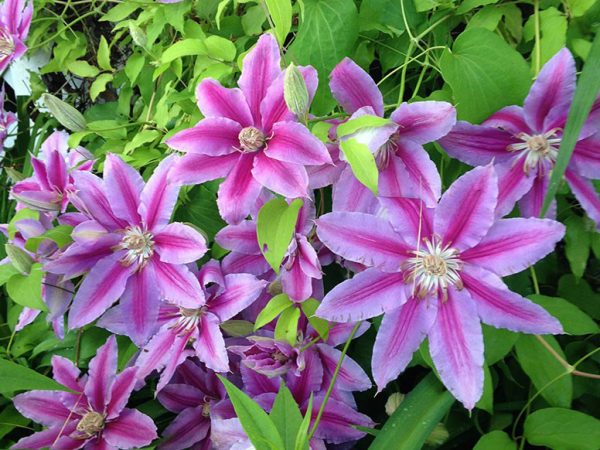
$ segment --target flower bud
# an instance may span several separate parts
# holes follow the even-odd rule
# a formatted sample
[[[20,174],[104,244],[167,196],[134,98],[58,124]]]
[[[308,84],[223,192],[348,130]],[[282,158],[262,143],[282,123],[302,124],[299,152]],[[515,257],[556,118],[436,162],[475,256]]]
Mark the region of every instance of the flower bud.
[[[305,81],[299,69],[292,63],[288,67],[285,74],[284,83],[284,97],[286,104],[290,111],[294,113],[298,118],[303,119],[308,111],[309,101],[309,97]]]
[[[396,410],[400,405],[404,399],[404,394],[396,392],[396,393],[391,394],[386,402],[385,407],[386,415],[391,416]]]
[[[424,444],[431,446],[436,447],[441,445],[447,441],[449,437],[449,433],[444,424],[440,422],[434,428],[426,440]]]

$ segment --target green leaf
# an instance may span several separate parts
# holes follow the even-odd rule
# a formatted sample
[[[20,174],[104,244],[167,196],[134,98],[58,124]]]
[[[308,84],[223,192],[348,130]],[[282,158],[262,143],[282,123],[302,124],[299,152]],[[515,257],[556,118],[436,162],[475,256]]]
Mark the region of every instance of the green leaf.
[[[103,73],[94,81],[90,87],[90,97],[92,101],[95,101],[100,94],[106,90],[106,85],[113,80],[113,74]]]
[[[14,302],[23,306],[44,311],[48,310],[42,299],[42,283],[43,273],[41,264],[37,263],[32,265],[30,273],[27,275],[17,274],[12,276],[6,283],[6,288],[9,296]]]
[[[566,45],[567,31],[567,17],[554,7],[550,7],[539,12],[540,26],[540,66],[542,66],[562,48]],[[534,33],[534,15],[531,15],[525,27],[525,34],[531,33],[532,37]],[[536,60],[535,56],[537,51],[537,45],[534,44],[534,48],[531,53],[532,65],[535,68]]]
[[[480,6],[482,6],[497,3],[499,0],[464,0],[460,5],[455,11],[455,13],[461,15],[474,9]]]
[[[31,270],[34,261],[32,257],[26,252],[19,247],[13,244],[5,244],[5,251],[7,256],[14,267],[19,273],[24,274],[29,274]]]
[[[573,274],[578,278],[582,277],[585,271],[590,252],[591,242],[591,236],[586,227],[584,218],[577,216],[570,216],[565,222],[566,227],[565,242],[565,253]]]
[[[232,402],[235,412],[251,442],[257,450],[276,450],[283,449],[284,445],[281,437],[273,421],[262,408],[247,395],[221,375],[217,375],[220,380],[223,384]]]
[[[110,51],[108,43],[105,37],[101,35],[97,55],[97,60],[99,67],[105,70],[113,71],[110,61]]]
[[[187,56],[206,54],[207,50],[202,39],[185,39],[175,43],[166,49],[162,54],[160,59],[162,64],[167,64],[174,60]]]
[[[544,217],[557,191],[568,165],[580,133],[600,89],[600,55],[600,33],[596,33],[591,49],[578,81],[563,133],[555,166],[552,171],[548,189],[545,196],[540,216]]]
[[[25,248],[31,252],[35,253],[38,249],[40,244],[45,240],[50,240],[56,243],[59,248],[62,248],[73,241],[71,235],[73,228],[72,226],[64,225],[59,225],[47,231],[42,234],[42,235],[30,238],[26,242]]]
[[[71,62],[67,65],[67,69],[74,74],[80,77],[85,78],[93,78],[97,76],[99,72],[98,68],[89,64],[87,61],[79,60]]]
[[[236,49],[235,44],[231,41],[227,39],[220,36],[213,35],[208,37],[204,40],[207,55],[214,58],[228,62],[234,61],[236,54]]]
[[[139,53],[135,53],[129,57],[126,63],[124,70],[131,83],[134,84],[145,63],[145,56]]]
[[[293,305],[293,303],[289,298],[287,294],[282,293],[273,297],[261,311],[257,317],[254,326],[254,331],[264,326],[269,323],[285,310]]]
[[[600,332],[600,329],[594,320],[576,306],[562,298],[545,296],[534,294],[527,297],[531,300],[544,308],[553,316],[559,320],[562,325],[565,332],[572,335],[577,335],[594,334]]]
[[[244,337],[248,336],[254,332],[253,323],[245,320],[239,320],[231,319],[221,323],[220,326],[224,332],[231,336],[236,337]]]
[[[12,276],[19,273],[17,269],[15,268],[13,264],[8,263],[6,264],[0,265],[0,286],[5,284]]]
[[[596,0],[567,0],[566,3],[568,5],[570,13],[573,17],[580,17],[584,15],[590,8],[596,4]]]
[[[257,235],[259,246],[266,260],[276,273],[279,273],[281,263],[287,251],[289,245],[294,233],[299,211],[303,204],[302,199],[296,199],[289,204],[282,198],[276,198],[263,205],[258,214],[257,223]]]
[[[282,380],[280,386],[279,391],[276,397],[271,411],[270,416],[285,444],[284,450],[294,450],[297,433],[302,423],[303,418],[298,406],[291,393]]]
[[[515,346],[518,361],[524,371],[529,377],[537,390],[546,401],[553,406],[570,407],[573,395],[573,384],[572,379],[569,375],[558,378],[567,371],[534,336],[528,335],[522,335],[517,342]],[[565,355],[554,337],[550,336],[541,336],[564,360]]]
[[[505,357],[511,350],[519,337],[519,334],[505,329],[500,329],[483,324],[482,329],[483,330],[485,359],[486,364],[490,366],[494,364]]]
[[[107,12],[104,16],[100,18],[101,23],[103,21],[117,22],[121,21],[126,18],[139,8],[142,7],[142,3],[137,1],[123,2],[118,4]]]
[[[503,431],[497,430],[486,434],[481,437],[473,449],[474,450],[516,450],[517,448],[516,443]]]
[[[524,435],[529,443],[538,446],[546,446],[552,449],[561,450],[597,450],[600,439],[600,420],[578,411],[560,408],[546,408],[531,413],[527,418],[524,425]]]
[[[490,370],[487,364],[484,364],[483,368],[484,372],[484,387],[483,391],[482,396],[475,406],[478,408],[484,410],[489,413],[493,415],[493,396],[494,390]]]
[[[310,324],[317,332],[323,341],[326,341],[329,335],[330,327],[328,321],[315,316],[315,313],[320,303],[319,301],[313,298],[310,298],[301,303],[300,305],[303,312],[307,318]]]
[[[340,147],[344,154],[356,178],[364,185],[373,192],[376,197],[378,194],[378,171],[374,156],[366,145],[358,142],[355,138],[340,141]]]
[[[328,87],[328,76],[332,69],[346,56],[351,53],[358,35],[358,15],[354,0],[304,0],[304,18],[300,24],[294,41],[289,48],[288,52],[295,63],[305,65],[311,65],[317,69],[320,81],[313,105],[313,110],[320,115],[327,114],[335,104]]]
[[[392,124],[394,123],[389,119],[384,118],[372,115],[365,115],[349,120],[339,125],[336,130],[338,138],[341,138],[354,133],[365,128],[377,128]]]
[[[276,340],[287,341],[292,346],[296,344],[298,329],[298,323],[300,316],[300,309],[293,307],[284,310],[278,320],[275,329],[274,335]]]
[[[296,437],[294,448],[294,450],[309,450],[308,434],[308,430],[310,425],[312,415],[313,393],[311,393],[308,403],[305,415],[299,428]]]
[[[445,81],[451,86],[456,104],[459,119],[479,123],[504,106],[516,104],[521,104],[528,92],[532,80],[528,65],[520,54],[495,33],[482,28],[468,28],[455,40],[452,51],[445,49],[439,61],[439,66]]]
[[[83,115],[76,109],[67,103],[48,93],[44,93],[42,96],[42,100],[51,113],[61,125],[71,131],[83,131],[86,127],[86,121]]]
[[[291,28],[292,22],[292,7],[291,0],[265,0],[269,13],[275,26],[275,34],[280,45],[283,46],[286,38]]]
[[[394,413],[387,421],[369,448],[371,450],[413,450],[422,448],[425,441],[440,420],[450,408],[455,399],[446,391],[433,373],[429,373],[404,399]]]
[[[360,4],[360,31],[367,30],[378,30],[390,34],[399,35],[405,31],[405,18],[410,28],[414,30],[423,21],[424,15],[417,13],[414,2],[410,0],[363,0]]]
[[[4,408],[0,414],[0,439],[1,439],[14,429],[22,427],[28,424],[30,420],[21,415],[12,404],[7,404]]]
[[[72,392],[71,390],[51,379],[33,370],[0,357],[0,392],[7,393],[23,390],[55,390]]]
[[[201,186],[196,186],[190,190],[186,197],[185,201],[181,202],[176,211],[175,218],[178,221],[191,223],[205,233],[209,240],[213,240],[216,233],[226,225],[220,216],[218,210],[216,202],[216,195],[204,185]]]

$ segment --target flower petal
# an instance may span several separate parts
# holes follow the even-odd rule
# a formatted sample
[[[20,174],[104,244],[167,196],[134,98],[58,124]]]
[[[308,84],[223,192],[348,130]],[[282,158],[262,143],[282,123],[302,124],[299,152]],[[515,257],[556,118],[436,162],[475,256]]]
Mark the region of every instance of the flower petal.
[[[251,126],[254,122],[244,94],[240,89],[235,88],[231,89],[223,87],[218,81],[211,78],[206,78],[201,81],[196,90],[196,95],[199,108],[203,115],[208,118],[218,118],[223,117],[239,123],[243,127]]]
[[[63,156],[60,152],[56,151],[49,152],[49,156],[46,162],[47,170],[48,183],[50,187],[61,192],[63,192],[67,186],[68,180],[67,166]]]
[[[252,169],[256,156],[252,154],[242,154],[224,182],[219,186],[217,202],[220,214],[227,223],[232,224],[238,224],[248,216],[261,192],[262,186],[253,178]]]
[[[30,435],[21,439],[10,448],[15,449],[23,449],[27,450],[38,449],[52,448],[53,444],[62,436],[66,436],[74,431],[75,431],[77,420],[69,421],[63,428],[62,424]]]
[[[334,97],[342,107],[346,113],[351,114],[362,107],[367,106],[371,106],[378,116],[382,117],[384,112],[382,95],[379,89],[370,75],[359,66],[352,60],[348,58],[344,58],[331,72],[329,86]]]
[[[227,273],[247,273],[258,276],[262,275],[272,270],[269,264],[262,254],[254,255],[248,255],[243,253],[233,252],[225,256],[222,263],[223,270]]]
[[[498,185],[497,178],[493,165],[475,168],[463,175],[453,183],[443,195],[435,212],[434,223],[434,232],[442,237],[444,243],[459,250],[463,250],[475,246],[487,233],[494,221],[498,192]]]
[[[513,105],[502,108],[483,122],[483,125],[501,129],[517,136],[520,133],[530,133],[530,129],[525,120],[523,107]]]
[[[363,437],[366,434],[354,427],[357,425],[367,427],[375,426],[373,421],[365,415],[356,411],[348,405],[330,397],[325,407],[320,421],[314,436],[336,444],[351,441],[355,441]],[[314,419],[322,404],[323,397],[319,395],[315,398],[313,403],[312,418]],[[305,412],[306,405],[301,411]]]
[[[595,223],[600,232],[600,200],[598,191],[590,181],[578,175],[572,171],[567,170],[565,177],[573,193],[587,214]]]
[[[161,450],[177,450],[189,448],[193,445],[202,442],[208,435],[211,423],[208,417],[203,415],[203,406],[200,405],[194,408],[188,408],[179,413],[175,419],[168,425],[162,433],[163,439],[160,446]]]
[[[155,370],[159,370],[165,366],[167,359],[173,357],[173,348],[177,335],[171,328],[171,324],[167,324],[162,326],[160,330],[151,338],[149,342],[144,345],[134,365],[138,368],[137,376],[142,380]]]
[[[558,222],[549,219],[523,218],[510,218],[501,220],[492,226],[487,235],[474,247],[467,250],[461,254],[461,260],[471,264],[481,266],[493,272],[502,277],[519,272],[532,265],[553,251],[557,242],[563,238],[566,228]]]
[[[136,410],[130,409],[124,409],[117,419],[108,423],[105,428],[102,435],[105,441],[117,448],[139,448],[147,445],[157,438],[156,427],[151,418],[144,414]]]
[[[522,217],[539,217],[541,212],[542,207],[545,196],[548,189],[549,175],[542,173],[531,173],[529,176],[533,178],[532,187],[519,201],[519,207]],[[546,216],[551,218],[555,216],[550,209],[546,215]]]
[[[333,186],[333,210],[337,211],[360,212],[374,214],[377,212],[379,205],[376,198],[370,190],[356,179],[350,167],[346,165],[341,174],[340,178]]]
[[[578,141],[575,147],[570,163],[575,171],[581,175],[588,178],[595,179],[600,178],[600,133],[596,133],[588,138]]]
[[[209,302],[209,308],[210,312],[216,315],[221,322],[228,320],[246,308],[256,300],[266,286],[267,282],[259,279],[249,274],[244,273],[240,274],[229,274],[225,276],[225,290]]]
[[[384,315],[375,342],[373,349],[372,364],[373,376],[378,388],[378,392],[382,391],[389,382],[397,378],[410,362],[414,353],[419,347],[434,323],[437,312],[437,303],[411,297],[404,305]]]
[[[141,194],[144,184],[142,177],[135,169],[127,164],[119,157],[113,154],[109,153],[106,158],[104,173],[104,183],[108,200],[115,215],[131,224],[139,224],[140,220],[138,209]]]
[[[193,346],[199,359],[209,368],[217,372],[225,372],[229,371],[229,362],[222,333],[219,327],[220,319],[211,313],[207,313],[200,316],[200,322],[199,326],[200,332],[198,340],[193,343]]]
[[[44,265],[44,270],[51,273],[64,275],[67,278],[73,278],[91,270],[100,260],[113,254],[112,247],[118,244],[120,240],[119,236],[111,233],[104,236],[92,244],[83,245],[76,243],[72,244],[69,248],[56,259],[48,262]]]
[[[89,376],[84,389],[85,395],[94,411],[104,412],[111,399],[111,391],[117,371],[117,343],[114,335],[108,338],[106,342],[97,351],[95,356],[91,359],[88,372]]]
[[[238,136],[243,127],[237,122],[224,117],[210,117],[202,120],[193,127],[179,132],[165,141],[167,145],[179,151],[188,153],[203,154],[209,156],[220,156],[232,153],[240,146]]]
[[[335,382],[335,388],[346,391],[364,391],[370,389],[372,384],[367,375],[360,365],[349,357],[344,358]],[[338,362],[341,358],[341,351],[328,344],[321,343],[316,345],[323,366],[324,372],[323,386],[328,386],[333,376]]]
[[[484,356],[483,337],[475,303],[466,290],[459,291],[452,287],[448,291],[448,300],[439,302],[436,320],[429,333],[430,354],[444,384],[448,389],[467,409],[472,410],[482,394],[484,374],[483,369]]]
[[[370,318],[392,311],[406,302],[406,293],[403,273],[383,273],[373,267],[355,275],[352,279],[344,281],[333,288],[325,297],[316,312],[317,316],[336,322],[353,322]]]
[[[169,182],[168,178],[171,171],[179,159],[176,156],[172,155],[162,160],[155,170],[143,189],[140,196],[139,215],[144,221],[148,229],[152,230],[160,228],[168,224],[175,206],[179,192],[179,186],[173,183]]]
[[[272,191],[288,198],[308,197],[308,176],[305,168],[301,165],[285,162],[270,158],[263,152],[254,159],[254,165],[252,169],[252,175],[256,181]]]
[[[512,331],[536,334],[555,334],[564,332],[560,322],[549,314],[545,309],[515,293],[511,292],[498,276],[490,271],[468,264],[460,274],[464,284],[476,306],[478,314],[482,321],[497,328],[504,328]]]
[[[216,179],[226,177],[232,170],[238,162],[240,156],[237,152],[232,154],[215,157],[198,154],[187,154],[179,159],[169,174],[169,180],[176,184],[191,185],[199,184]]]
[[[174,383],[170,383],[158,393],[157,397],[161,404],[170,411],[176,413],[180,413],[186,409],[195,407],[203,404],[207,393],[204,392],[196,387],[189,384]]]
[[[320,240],[335,253],[349,260],[369,266],[375,266],[382,270],[392,272],[398,271],[401,265],[407,258],[411,250],[387,221],[381,218],[362,213],[352,212],[334,212],[324,215],[317,219],[317,234]]]
[[[71,413],[69,409],[65,407],[61,400],[61,393],[57,391],[41,391],[36,390],[20,394],[14,397],[13,402],[16,409],[24,416],[36,422],[46,426],[61,425],[70,419]]]
[[[116,217],[111,207],[105,191],[104,184],[100,178],[88,172],[76,171],[72,175],[77,192],[73,201],[76,207],[82,212],[87,214],[96,220],[108,230],[113,230],[125,228],[126,222]]]
[[[154,235],[155,249],[159,255],[161,261],[174,264],[184,264],[193,262],[201,258],[207,252],[206,240],[200,233],[190,226],[176,222],[168,225],[161,229],[161,231]]]
[[[110,401],[106,411],[107,419],[112,419],[118,416],[123,410],[126,405],[133,390],[138,380],[137,375],[137,367],[128,367],[122,371],[119,375],[117,375],[111,389]]]
[[[71,389],[76,392],[81,392],[82,390],[80,379],[80,370],[75,366],[73,362],[66,358],[58,355],[53,355],[51,360],[53,376],[54,379],[61,384]]]
[[[423,237],[430,237],[433,232],[433,219],[434,209],[426,207],[422,201],[416,199],[396,197],[382,197],[378,198],[385,211],[384,217],[388,220],[396,232],[398,232],[409,245],[416,247]]]
[[[522,161],[517,160],[512,162],[506,162],[495,166],[498,179],[498,201],[496,209],[496,217],[499,218],[511,212],[516,202],[524,196],[531,189],[535,176],[529,176],[524,170]]]
[[[332,164],[331,158],[324,144],[316,137],[302,124],[291,122],[278,122],[273,125],[272,131],[272,135],[263,153],[269,157],[280,161],[303,165]]]
[[[291,267],[281,269],[281,280],[283,292],[289,296],[292,301],[297,302],[301,302],[307,299],[311,296],[313,290],[312,287],[312,278],[304,273],[300,265],[299,258],[296,257]]]
[[[438,101],[422,101],[410,103],[403,102],[391,115],[390,118],[399,125],[400,141],[407,139],[419,144],[423,144],[437,140],[448,134],[456,122],[456,110],[450,103]]]
[[[261,253],[257,238],[256,229],[256,222],[247,220],[235,225],[230,225],[225,227],[218,232],[215,237],[215,241],[222,247],[229,250],[250,255],[258,255]]]
[[[151,260],[154,268],[157,283],[165,300],[180,306],[188,308],[197,308],[204,305],[205,299],[204,294],[197,279],[185,265],[176,265],[162,262],[156,259]]]

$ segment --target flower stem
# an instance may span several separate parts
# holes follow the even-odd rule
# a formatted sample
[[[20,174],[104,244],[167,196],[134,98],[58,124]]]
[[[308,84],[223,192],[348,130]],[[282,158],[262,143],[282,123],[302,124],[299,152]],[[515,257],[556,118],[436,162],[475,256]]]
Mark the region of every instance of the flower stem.
[[[535,76],[537,77],[541,69],[541,48],[540,25],[539,0],[533,0],[534,8],[534,26],[535,30],[534,61]]]

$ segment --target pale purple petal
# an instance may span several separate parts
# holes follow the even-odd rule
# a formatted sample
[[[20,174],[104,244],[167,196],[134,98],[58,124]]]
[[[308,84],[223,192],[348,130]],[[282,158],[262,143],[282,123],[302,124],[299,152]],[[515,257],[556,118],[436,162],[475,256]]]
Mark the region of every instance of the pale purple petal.
[[[315,437],[323,439],[333,443],[340,443],[357,440],[363,437],[365,433],[357,429],[352,425],[358,425],[368,427],[374,427],[373,421],[363,414],[358,412],[343,402],[330,398],[326,405],[318,427],[315,433]],[[314,398],[312,416],[315,417],[320,407],[323,400],[322,396],[318,396]]]
[[[535,176],[530,176],[524,171],[522,161],[511,161],[496,165],[496,171],[498,178],[498,200],[496,210],[496,217],[499,218],[511,212],[516,202],[524,196],[531,189]]]
[[[348,114],[352,114],[361,107],[368,106],[372,107],[377,116],[383,116],[383,100],[382,95],[374,81],[369,74],[349,58],[344,58],[333,70],[330,75],[330,81],[329,85],[332,93],[335,98],[342,107]]]
[[[288,268],[284,268],[281,272],[281,280],[283,292],[287,294],[292,301],[299,302],[306,300],[312,295],[312,278],[305,274],[302,269],[298,258],[296,258],[293,264]]]
[[[200,233],[190,226],[175,222],[166,226],[154,235],[155,249],[159,256],[162,262],[176,264],[184,264],[193,262],[201,258],[207,252],[206,240]]]
[[[312,349],[302,353],[304,367],[300,372],[292,371],[288,372],[286,383],[295,399],[306,399],[310,397],[311,393],[317,392],[322,388],[323,372],[323,365],[317,352]]]
[[[179,159],[169,174],[169,180],[177,184],[192,185],[199,184],[216,179],[226,177],[236,165],[241,156],[237,153],[215,157],[197,154],[187,154]]]
[[[204,440],[208,435],[211,423],[209,419],[203,415],[203,406],[201,405],[194,408],[188,408],[181,412],[167,427],[162,433],[163,439],[160,445],[160,450],[178,450],[190,448],[191,446]]]
[[[372,214],[376,213],[379,206],[377,199],[369,189],[356,179],[350,167],[346,166],[343,170],[339,179],[333,186],[333,210],[336,211],[362,212]]]
[[[483,125],[489,126],[501,129],[517,136],[520,133],[530,133],[530,129],[525,121],[523,107],[513,105],[502,108],[483,122]]]
[[[76,243],[83,245],[92,245],[97,244],[97,240],[101,240],[107,236],[109,232],[105,227],[95,220],[87,220],[79,224],[72,230],[71,236]],[[117,240],[120,236],[111,233],[109,238],[115,241],[113,246],[117,244]]]
[[[338,373],[338,376],[335,382],[335,388],[348,391],[364,391],[370,389],[372,385],[366,373],[352,358],[345,357]],[[337,364],[341,357],[341,351],[330,345],[321,343],[316,345],[324,370],[324,385],[328,385],[336,368]]]
[[[500,220],[492,226],[487,235],[474,247],[467,250],[461,254],[461,260],[490,270],[502,277],[519,272],[534,264],[553,251],[557,243],[563,238],[566,229],[561,223],[548,219],[526,218],[510,218]]]
[[[389,382],[397,378],[410,362],[414,353],[419,347],[434,323],[437,311],[437,304],[428,300],[411,297],[404,305],[384,315],[377,335],[373,349],[372,364],[373,376],[378,388],[378,392],[382,391]]]
[[[424,237],[428,238],[432,235],[433,229],[433,219],[434,209],[426,207],[422,201],[416,199],[396,197],[382,197],[378,199],[385,211],[384,217],[388,220],[396,232],[398,232],[408,244],[416,248],[418,242],[421,242]]]
[[[243,253],[233,252],[223,258],[223,270],[228,273],[247,273],[259,276],[264,274],[267,272],[272,271],[271,267],[262,254],[252,255],[248,255]]]
[[[17,323],[15,326],[15,331],[20,331],[35,320],[41,312],[41,310],[34,309],[26,307],[25,306],[19,315]]]
[[[570,164],[575,171],[586,178],[595,179],[600,179],[600,133],[596,133],[588,138],[578,141],[576,145],[571,159]]]
[[[229,274],[225,276],[225,290],[209,302],[209,308],[210,312],[216,315],[221,322],[228,320],[246,308],[256,300],[266,286],[267,282],[259,279],[249,274],[244,273],[240,274]]]
[[[228,224],[237,224],[247,217],[254,205],[260,193],[262,186],[253,178],[252,169],[256,156],[253,154],[242,154],[229,174],[227,178],[219,187],[217,202],[220,214]]]
[[[154,267],[155,274],[158,285],[165,300],[180,306],[188,308],[197,308],[203,305],[205,301],[204,294],[197,279],[185,265],[175,265],[161,262],[155,258],[151,263]]]
[[[445,386],[467,409],[472,410],[482,394],[484,374],[483,370],[484,354],[483,337],[475,303],[466,290],[459,291],[452,287],[448,291],[448,297],[446,301],[439,301],[437,317],[429,333],[429,340],[431,357]]]
[[[224,117],[239,123],[243,128],[253,124],[253,119],[245,97],[241,90],[236,88],[231,89],[225,88],[216,80],[210,78],[206,78],[200,82],[196,90],[196,95],[199,108],[203,115],[208,118],[218,117]]]
[[[336,322],[353,322],[374,317],[398,308],[407,301],[403,273],[384,273],[372,268],[356,274],[352,279],[344,281],[333,288],[325,297],[316,312],[317,316]]]
[[[346,165],[346,164],[339,160],[339,149],[337,145],[331,144],[326,144],[326,147],[334,164],[326,164],[314,166],[308,166],[306,167],[309,178],[309,189],[318,189],[332,185],[338,181]]]
[[[519,201],[519,207],[522,217],[539,217],[540,215],[545,196],[548,188],[549,181],[549,177],[540,172],[537,173],[533,172],[529,176],[533,178],[532,187]],[[550,209],[545,217],[553,217],[554,215]]]
[[[567,170],[565,177],[573,193],[587,214],[595,223],[600,232],[600,201],[599,194],[592,182],[578,175],[571,171]]]
[[[63,155],[57,151],[51,151],[48,156],[48,160],[46,161],[48,182],[50,187],[62,192],[67,187],[68,179],[67,167]]]
[[[60,425],[69,419],[70,411],[61,401],[61,393],[57,391],[41,391],[35,390],[14,396],[13,402],[16,409],[24,416],[36,422],[46,426]]]
[[[177,334],[171,328],[171,324],[165,324],[142,349],[134,365],[138,368],[137,376],[142,380],[155,370],[159,370],[165,366],[167,359],[174,357],[173,348]]]
[[[273,125],[272,132],[272,136],[268,141],[264,154],[271,158],[285,162],[293,163],[303,165],[332,164],[331,158],[324,144],[316,137],[302,124],[291,122],[278,122]]]
[[[173,155],[162,160],[155,170],[143,189],[140,196],[140,204],[138,210],[140,216],[148,229],[153,230],[164,226],[168,224],[175,206],[179,192],[179,187],[173,183],[169,183],[169,174],[179,159]]]
[[[194,386],[190,384],[170,383],[158,393],[157,397],[161,404],[170,411],[175,413],[179,413],[188,408],[192,408],[196,406],[201,405],[204,401],[206,393]]]
[[[77,171],[72,173],[77,191],[76,197],[74,200],[76,207],[96,220],[106,228],[112,230],[125,228],[126,222],[116,217],[114,214],[104,189],[104,184],[100,178],[88,172],[81,171]]]
[[[232,153],[240,146],[238,136],[243,127],[237,122],[224,117],[210,117],[200,121],[198,124],[191,128],[179,132],[164,142],[170,147],[182,152],[208,155],[209,156],[219,156]]]
[[[498,194],[497,178],[493,165],[482,167],[478,167],[466,173],[453,183],[443,195],[435,212],[434,223],[434,232],[442,238],[444,243],[461,251],[474,246],[485,236],[495,220],[495,212]]]
[[[128,367],[119,374],[116,377],[111,389],[110,401],[107,407],[106,413],[109,420],[118,416],[123,410],[126,405],[133,390],[138,380],[137,375],[137,367]]]
[[[475,303],[479,317],[484,323],[499,328],[504,328],[512,331],[536,334],[557,334],[563,332],[561,323],[540,306],[509,290],[499,277],[490,271],[468,264],[461,273],[461,277],[467,290]]]
[[[230,225],[225,227],[218,232],[215,237],[215,241],[222,247],[229,250],[250,255],[257,255],[261,254],[256,232],[256,223],[253,221],[243,221],[236,225]]]
[[[32,209],[49,212],[60,211],[61,207],[58,201],[58,197],[55,192],[51,192],[32,190],[23,190],[13,189],[11,192],[11,198],[13,198],[19,203]]]
[[[53,376],[54,379],[61,384],[71,389],[76,392],[82,391],[81,383],[79,379],[80,375],[80,371],[73,362],[61,356],[53,355],[51,360]]]
[[[117,344],[115,336],[110,336],[105,343],[98,349],[94,358],[90,361],[88,373],[89,377],[85,386],[84,392],[93,410],[100,412],[104,412],[111,399],[111,389],[116,375],[117,367]]]
[[[198,279],[201,285],[206,289],[211,284],[216,284],[215,288],[209,289],[216,294],[218,294],[222,292],[226,284],[225,282],[224,273],[220,265],[220,262],[214,259],[212,259],[207,262],[203,264],[198,274]]]
[[[308,176],[305,168],[301,165],[276,160],[269,157],[264,153],[257,155],[254,161],[254,165],[251,172],[255,180],[272,191],[288,198],[308,197]]]
[[[23,449],[28,450],[49,448],[56,442],[59,437],[67,435],[75,431],[77,420],[69,421],[63,428],[62,424],[56,426],[33,434],[27,437],[21,439],[10,448],[17,449]]]
[[[106,195],[110,203],[112,210],[116,216],[126,221],[130,224],[138,224],[140,220],[138,209],[140,199],[140,195],[144,186],[144,182],[140,174],[132,167],[128,165],[119,157],[109,152],[106,159],[104,171],[104,183],[106,191]]]
[[[309,276],[313,278],[320,279],[322,278],[321,267],[317,252],[304,236],[297,237],[298,247],[298,257],[302,271]]]
[[[118,235],[110,234],[92,244],[82,245],[76,243],[71,245],[59,258],[48,262],[44,266],[44,270],[51,273],[64,275],[67,278],[73,278],[91,270],[99,261],[113,253],[112,247],[118,243],[120,239],[115,239]]]
[[[390,118],[399,125],[400,141],[407,139],[419,144],[423,144],[437,140],[448,134],[456,122],[456,110],[452,105],[446,102],[436,101],[423,101],[411,103],[403,103],[391,114]]]
[[[104,440],[111,445],[117,448],[136,448],[145,446],[157,438],[156,427],[150,417],[136,410],[130,409],[124,409],[117,419],[108,423],[105,428],[102,435]]]
[[[193,343],[194,348],[199,359],[206,364],[207,367],[217,372],[225,372],[229,371],[229,362],[222,333],[219,327],[220,320],[214,315],[209,312],[202,315],[200,319],[199,329],[200,329],[198,340]]]

